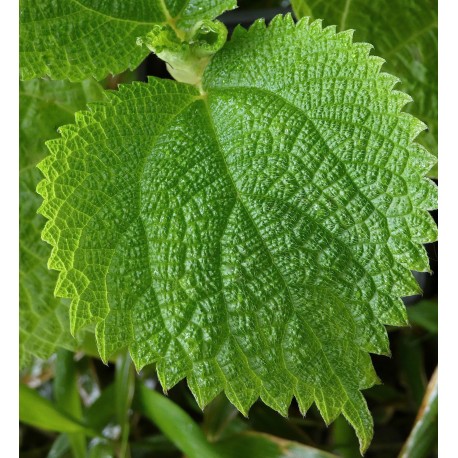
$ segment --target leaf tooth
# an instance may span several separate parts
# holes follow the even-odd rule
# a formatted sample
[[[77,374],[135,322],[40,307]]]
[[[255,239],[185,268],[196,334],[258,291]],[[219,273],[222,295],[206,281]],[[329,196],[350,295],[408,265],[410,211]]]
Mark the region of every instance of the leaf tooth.
[[[157,368],[158,378],[165,393],[166,392],[187,376],[192,371],[192,362],[179,340],[175,338],[171,340],[167,353],[167,361],[164,357],[157,362]]]
[[[296,23],[296,28],[299,30],[303,29],[307,30],[309,27],[311,19],[309,16],[305,16],[298,21]]]
[[[249,27],[248,31],[248,35],[252,35],[258,33],[267,29],[267,27],[266,22],[264,18],[260,18],[253,22],[253,24]],[[274,23],[274,26],[276,22],[273,21],[279,16],[275,16],[272,20],[270,24]]]
[[[339,416],[348,397],[346,391],[342,386],[339,380],[333,375],[328,381],[324,382],[320,388],[315,388],[315,403],[319,411],[327,426],[328,426]]]
[[[233,42],[239,39],[241,39],[245,37],[248,33],[248,30],[241,25],[239,23],[234,29],[231,35],[231,40],[229,41]]]
[[[379,291],[371,302],[378,315],[379,319],[383,324],[393,326],[404,326],[408,325],[408,321],[406,309],[404,303],[399,297],[395,298],[390,297],[388,294],[381,291]]]
[[[300,413],[305,417],[307,412],[313,403],[314,401],[314,389],[308,385],[299,380],[298,379],[295,389],[294,393],[299,409]]]
[[[256,402],[259,397],[259,387],[252,387],[243,383],[239,383],[234,381],[234,383],[228,384],[225,389],[225,393],[228,399],[246,418],[248,418],[250,409],[252,405]]]
[[[75,113],[75,119],[76,125],[63,126],[61,129],[62,136],[67,139],[73,138],[71,136],[76,134],[81,126],[86,126],[92,124],[94,117],[94,111],[83,110],[85,111],[79,111]]]
[[[323,20],[321,19],[315,19],[314,21],[310,23],[309,29],[312,34],[319,35],[321,39],[321,35],[323,27]]]
[[[423,244],[424,243],[431,243],[437,240],[438,235],[438,231],[437,226],[433,218],[430,213],[426,210],[422,209],[416,209],[412,214],[408,215],[407,219],[412,231],[412,238],[415,242]]]
[[[264,385],[261,390],[260,399],[267,405],[276,411],[280,413],[283,417],[288,418],[288,411],[292,401],[293,397],[293,393],[292,388],[284,387],[280,390],[274,390],[272,391],[267,388]]]
[[[57,156],[57,154],[61,151],[63,144],[63,142],[62,138],[56,138],[58,139],[54,139],[46,141],[45,143],[48,149],[52,156],[53,157]],[[37,166],[43,173],[46,171],[41,168],[42,163],[46,164],[46,162],[49,156],[46,156]]]
[[[355,430],[359,441],[361,454],[364,454],[371,442],[373,435],[373,421],[365,400],[360,392],[356,391],[352,397],[348,399],[343,408],[343,415]]]
[[[360,351],[357,366],[359,373],[359,383],[358,387],[360,391],[382,383],[380,379],[377,375],[373,366],[370,355],[364,351]],[[389,350],[386,356],[391,357],[391,353]]]
[[[409,103],[413,101],[412,97],[406,93],[402,91],[396,90],[392,90],[391,95],[391,99],[395,101],[396,102],[397,112],[401,112],[404,107]]]
[[[197,403],[202,410],[219,394],[224,390],[224,379],[216,361],[212,359],[212,360],[200,362],[193,365],[192,373],[187,376],[188,385],[195,398]]]
[[[74,124],[70,124],[59,127],[58,131],[62,138],[63,139],[69,139],[73,137],[78,134],[78,127]],[[59,151],[62,147],[62,142],[58,143],[55,147],[59,149]],[[78,112],[76,113],[75,114],[75,119],[78,120],[77,114],[78,115],[83,112]],[[50,141],[45,144],[51,143],[51,148],[53,140],[50,140]],[[51,151],[51,149],[48,145],[48,149],[50,149]]]
[[[336,32],[337,26],[335,25],[331,25],[324,27],[322,31],[323,35],[326,36],[330,37],[331,36],[336,36],[339,40],[346,41],[347,41],[345,36],[339,37],[338,38],[338,34]],[[351,44],[351,39],[350,42]]]
[[[381,86],[387,91],[392,91],[393,89],[401,80],[397,77],[385,72],[380,72],[378,76],[378,81]]]
[[[336,33],[336,39],[340,41],[348,46],[352,45],[354,33],[356,31],[353,29],[346,29],[346,30]],[[335,27],[337,26],[333,26],[331,27]]]
[[[420,179],[412,180],[409,184],[409,189],[411,198],[414,205],[420,209],[427,210],[433,210],[437,208],[438,202],[438,188],[436,184],[431,179],[427,178],[422,178]]]
[[[409,158],[409,165],[412,169],[417,171],[419,175],[424,176],[437,162],[437,157],[427,151],[427,149],[415,141],[408,146]]]
[[[391,356],[390,345],[386,329],[376,316],[374,320],[371,324],[371,332],[367,335],[365,340],[361,344],[361,348],[370,353],[388,356]]]

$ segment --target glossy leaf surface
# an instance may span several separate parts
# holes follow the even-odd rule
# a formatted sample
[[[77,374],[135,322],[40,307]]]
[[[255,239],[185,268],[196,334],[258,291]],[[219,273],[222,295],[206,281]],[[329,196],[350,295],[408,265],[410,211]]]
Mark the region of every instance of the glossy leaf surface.
[[[413,102],[405,108],[427,124],[429,130],[422,134],[418,139],[429,151],[437,156],[438,128],[437,121],[438,109],[438,37],[437,0],[375,0],[371,1],[361,0],[293,0],[292,4],[297,17],[310,16],[323,19],[326,25],[338,25],[338,30],[355,29],[355,40],[374,44],[376,54],[387,60],[385,70],[401,78],[401,88],[413,97]],[[430,171],[430,176],[437,177],[437,166]]]
[[[389,354],[385,324],[402,325],[408,321],[401,297],[418,293],[419,288],[410,270],[429,271],[428,258],[422,244],[436,239],[436,225],[427,211],[436,207],[436,186],[423,176],[436,160],[414,140],[425,125],[401,109],[411,98],[393,89],[398,79],[379,71],[383,60],[369,55],[370,45],[352,43],[351,32],[336,34],[333,28],[322,29],[320,22],[295,24],[290,17],[276,17],[268,28],[260,20],[247,31],[239,27],[205,70],[201,91],[187,84],[151,79],[149,83],[123,86],[104,101],[76,115],[76,124],[61,128],[62,138],[48,143],[51,154],[39,165],[46,178],[38,187],[45,200],[40,211],[49,220],[42,235],[53,247],[49,266],[60,271],[57,293],[72,299],[71,320],[73,332],[95,321],[97,341],[103,359],[127,346],[138,369],[156,361],[160,382],[166,390],[185,377],[200,406],[204,406],[223,390],[238,409],[245,414],[258,397],[285,416],[293,395],[304,413],[314,401],[328,424],[342,412],[357,431],[363,451],[372,437],[372,420],[361,391],[377,382],[368,352]]]

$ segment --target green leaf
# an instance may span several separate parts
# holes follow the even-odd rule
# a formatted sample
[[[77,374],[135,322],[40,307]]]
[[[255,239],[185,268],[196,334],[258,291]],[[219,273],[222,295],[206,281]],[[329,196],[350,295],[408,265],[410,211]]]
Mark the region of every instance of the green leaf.
[[[215,450],[213,446],[207,441],[202,431],[189,415],[176,404],[157,392],[150,389],[143,385],[138,385],[136,393],[136,402],[141,413],[151,420],[178,448],[190,458],[221,458]]]
[[[221,458],[238,458],[248,456],[251,458],[337,458],[337,456],[299,443],[282,439],[268,434],[252,432],[238,434],[216,444],[216,448]]]
[[[410,306],[407,308],[409,320],[412,324],[419,326],[434,334],[438,334],[438,305],[437,300],[422,300],[417,304]]]
[[[74,354],[66,349],[61,348],[57,350],[56,371],[54,381],[54,395],[57,407],[70,415],[77,420],[82,420],[82,407],[78,387],[76,365],[74,359]],[[74,458],[86,458],[86,440],[83,433],[73,433],[68,435],[69,440]]]
[[[48,453],[46,458],[64,458],[68,457],[68,453],[70,449],[70,446],[67,434],[60,434],[53,443],[51,448]]]
[[[137,46],[136,39],[146,34],[154,27],[160,25],[169,25],[180,35],[200,21],[216,17],[225,11],[236,7],[236,0],[138,0],[134,1],[114,0],[103,2],[92,0],[20,0],[20,76],[25,80],[49,75],[53,79],[68,79],[72,81],[80,81],[91,76],[99,80],[110,74],[117,74],[127,69],[135,69],[149,53],[148,48]]]
[[[297,19],[300,19],[307,16],[310,17],[312,16],[312,12],[308,4],[305,0],[291,0],[291,4],[293,11],[294,14]]]
[[[123,457],[131,456],[127,453],[128,447],[128,443],[130,428],[130,410],[135,388],[135,374],[131,359],[128,354],[123,353],[118,356],[116,363],[115,382],[115,394],[117,421],[121,428],[121,439],[119,455]]]
[[[105,388],[99,397],[86,411],[84,417],[86,423],[96,430],[102,430],[111,420],[115,420],[117,403],[116,402],[116,387],[114,383]]]
[[[398,79],[379,71],[383,61],[369,55],[370,45],[352,43],[351,33],[336,34],[334,29],[277,16],[268,28],[259,20],[248,31],[237,27],[231,40],[213,58],[204,75],[201,91],[191,85],[156,79],[124,87],[76,117],[76,124],[61,128],[62,138],[47,143],[51,153],[39,166],[46,177],[38,187],[45,200],[40,211],[49,220],[42,235],[53,247],[49,265],[60,272],[56,291],[60,296],[72,298],[71,321],[73,332],[95,321],[98,347],[103,359],[127,346],[138,369],[156,361],[160,381],[165,391],[185,377],[201,408],[222,391],[244,415],[258,398],[285,416],[293,395],[304,414],[314,401],[328,424],[342,412],[356,430],[364,451],[372,438],[372,420],[361,391],[378,382],[368,352],[390,354],[385,325],[406,325],[407,315],[400,297],[420,292],[411,270],[429,271],[428,259],[422,243],[436,240],[437,228],[427,210],[436,207],[436,186],[423,176],[436,159],[413,140],[425,126],[414,117],[400,111],[410,97],[392,89]]]
[[[436,370],[431,378],[416,419],[415,424],[398,458],[426,458],[431,456],[431,452],[437,443],[438,423],[438,375]]]
[[[42,176],[35,166],[46,154],[45,140],[56,137],[58,127],[73,120],[76,111],[84,108],[88,100],[96,100],[102,96],[102,89],[96,82],[91,81],[75,84],[42,80],[20,83],[20,267],[20,348],[21,368],[29,363],[32,356],[47,359],[58,345],[72,350],[76,343],[69,331],[68,302],[54,297],[54,290],[57,278],[57,273],[47,269],[47,262],[50,252],[49,246],[41,240],[41,232],[44,226],[45,219],[36,213],[42,199],[36,194],[35,189]]]
[[[86,434],[93,435],[95,434],[79,422],[55,407],[51,402],[41,396],[34,390],[21,383],[19,386],[19,418],[21,422],[41,429],[60,432],[69,433],[85,432]]]
[[[387,0],[294,0],[292,4],[297,17],[310,16],[324,19],[326,24],[337,24],[339,30],[355,28],[355,40],[368,42],[374,45],[376,54],[386,59],[386,71],[391,72],[401,78],[402,84],[401,88],[412,96],[414,102],[407,107],[407,111],[418,117],[428,125],[428,132],[421,135],[418,141],[437,157],[438,127],[437,123],[438,111],[438,39],[437,0],[391,0],[388,5]],[[437,177],[437,165],[428,174],[433,177]]]

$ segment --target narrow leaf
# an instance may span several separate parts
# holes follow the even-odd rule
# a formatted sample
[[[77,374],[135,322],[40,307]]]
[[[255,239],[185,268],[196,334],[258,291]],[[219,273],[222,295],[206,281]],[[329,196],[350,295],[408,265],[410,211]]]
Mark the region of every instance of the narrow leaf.
[[[136,400],[138,407],[142,414],[148,418],[184,453],[190,458],[219,458],[219,454],[215,450],[213,446],[207,441],[202,431],[196,423],[176,404],[157,392],[149,389],[143,385],[139,385],[136,392],[137,396]]]
[[[325,452],[313,447],[306,446],[296,442],[286,440],[267,434],[253,432],[238,434],[216,444],[216,448],[221,458],[239,458],[243,457],[258,458],[337,458],[335,455]]]
[[[425,458],[429,457],[432,450],[437,442],[438,414],[438,377],[437,367],[428,385],[422,404],[420,408],[413,428],[398,458]]]
[[[121,435],[120,456],[127,456],[128,443],[130,428],[130,410],[135,388],[135,376],[133,364],[128,354],[122,353],[117,359],[116,363],[115,382],[115,389],[116,411],[117,419],[118,423],[121,427]]]
[[[20,396],[19,403],[19,417],[21,422],[41,429],[67,433],[85,432],[94,435],[94,433],[88,431],[86,427],[68,415],[58,409],[49,401],[39,395],[36,391],[31,389],[24,384],[20,384],[19,389]]]
[[[56,370],[54,381],[54,394],[57,407],[74,418],[80,421],[82,420],[82,407],[77,384],[77,379],[78,375],[76,370],[76,366],[73,353],[67,350],[61,348],[57,351]],[[68,435],[70,445],[75,458],[86,458],[86,441],[84,433],[73,433]]]

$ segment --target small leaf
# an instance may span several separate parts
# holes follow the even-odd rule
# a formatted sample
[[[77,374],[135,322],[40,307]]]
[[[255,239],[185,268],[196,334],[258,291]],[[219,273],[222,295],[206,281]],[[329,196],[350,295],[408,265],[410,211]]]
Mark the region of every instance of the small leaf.
[[[148,418],[184,453],[190,458],[220,458],[220,456],[206,439],[202,431],[196,423],[179,406],[155,391],[149,389],[143,385],[139,385],[136,392],[137,397],[136,400],[139,410]]]
[[[137,46],[136,39],[147,34],[154,26],[167,24],[179,31],[186,31],[200,21],[215,18],[226,10],[236,8],[236,0],[150,0],[138,1],[112,0],[108,2],[67,0],[20,0],[20,73],[23,80],[46,76],[56,79],[67,79],[71,81],[80,81],[92,76],[99,80],[110,74],[117,74],[129,69],[135,69],[148,54],[148,48]]]
[[[51,153],[39,166],[45,176],[38,189],[45,200],[40,211],[49,220],[42,235],[53,247],[49,266],[60,271],[56,294],[72,299],[71,322],[73,332],[95,322],[98,347],[103,360],[127,346],[137,368],[156,362],[160,382],[166,391],[185,377],[201,409],[222,391],[244,415],[258,398],[286,417],[293,396],[304,414],[314,401],[328,424],[342,412],[356,430],[364,451],[372,438],[372,420],[361,391],[378,382],[368,353],[390,354],[385,325],[406,325],[408,316],[400,297],[420,292],[411,270],[429,271],[428,257],[422,244],[436,240],[437,228],[427,210],[436,206],[437,191],[434,183],[422,177],[436,160],[414,140],[425,125],[401,110],[410,97],[393,89],[398,79],[380,71],[383,60],[369,55],[370,45],[352,43],[350,32],[336,34],[334,28],[322,29],[321,23],[278,16],[267,26],[260,20],[248,30],[238,27],[230,40],[212,59],[203,76],[200,89],[187,84],[150,78],[149,83],[123,86],[104,101],[76,115],[76,124],[61,128],[62,138],[47,143]]]

